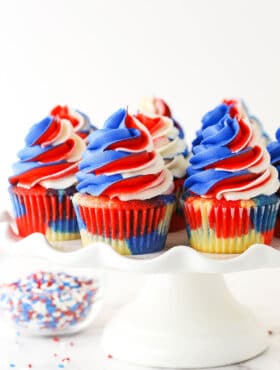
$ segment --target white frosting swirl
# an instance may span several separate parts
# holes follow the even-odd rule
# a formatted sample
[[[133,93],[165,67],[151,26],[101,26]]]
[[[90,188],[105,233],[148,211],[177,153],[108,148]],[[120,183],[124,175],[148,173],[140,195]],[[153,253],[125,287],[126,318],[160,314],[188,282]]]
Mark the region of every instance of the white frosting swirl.
[[[186,169],[188,165],[188,159],[184,156],[187,150],[187,146],[183,139],[179,137],[179,130],[175,127],[172,119],[165,116],[153,115],[152,114],[148,115],[146,114],[144,115],[140,113],[136,117],[145,125],[146,120],[154,120],[155,124],[153,127],[149,125],[150,130],[153,140],[154,145],[156,152],[160,154],[164,160],[166,166],[171,172],[175,178],[181,178],[185,177],[186,173]]]
[[[59,134],[52,143],[53,146],[55,146],[66,141],[67,140],[72,139],[75,143],[73,149],[65,159],[67,162],[71,162],[75,166],[81,159],[86,146],[84,140],[80,137],[74,133],[74,129],[69,121],[65,119],[61,119],[61,129]],[[39,182],[42,187],[50,189],[64,189],[74,185],[78,182],[75,175],[71,175],[61,176],[58,179],[56,173],[52,176],[48,176],[48,178]],[[53,180],[52,177],[56,177]]]

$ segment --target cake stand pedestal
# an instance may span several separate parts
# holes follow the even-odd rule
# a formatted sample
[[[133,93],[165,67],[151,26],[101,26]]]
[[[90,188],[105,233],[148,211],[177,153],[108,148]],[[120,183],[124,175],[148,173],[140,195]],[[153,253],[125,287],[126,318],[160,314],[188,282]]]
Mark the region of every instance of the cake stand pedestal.
[[[15,238],[8,224],[4,225],[0,223],[0,233],[5,236],[1,239],[0,251],[6,254],[22,255],[29,258],[43,258],[65,266],[79,268],[105,268],[149,274],[141,292],[137,299],[120,310],[104,329],[103,346],[106,353],[117,359],[141,365],[170,368],[191,368],[214,367],[237,363],[251,358],[263,352],[268,347],[268,339],[266,331],[247,308],[239,304],[230,293],[225,284],[222,274],[260,268],[280,267],[280,254],[277,249],[257,243],[239,256],[220,256],[204,255],[186,246],[177,246],[158,254],[142,256],[137,258],[121,256],[110,247],[101,243],[65,253],[55,250],[48,245],[42,235],[34,234],[22,240]]]
[[[224,282],[222,275],[218,274],[190,273],[175,273],[171,274],[156,274],[149,277],[139,297],[120,311],[105,328],[103,339],[103,346],[106,352],[118,359],[147,366],[182,368],[214,367],[236,363],[249,359],[263,352],[267,346],[267,335],[265,330],[257,321],[251,312],[234,300]]]

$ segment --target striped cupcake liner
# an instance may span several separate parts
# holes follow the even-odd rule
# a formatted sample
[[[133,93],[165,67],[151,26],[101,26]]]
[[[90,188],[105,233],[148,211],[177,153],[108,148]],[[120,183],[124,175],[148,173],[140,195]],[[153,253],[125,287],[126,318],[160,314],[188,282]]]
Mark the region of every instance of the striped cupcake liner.
[[[280,238],[280,215],[278,215],[276,220],[275,227],[274,236],[278,238]],[[279,211],[278,212],[279,214]]]
[[[280,206],[277,213],[277,214],[275,226],[274,235],[275,237],[280,238]],[[278,189],[277,195],[279,200],[280,200],[280,192]]]
[[[257,243],[263,243],[269,245],[272,240],[277,213],[279,206],[278,201],[273,198],[274,202],[269,204],[257,205],[249,207],[241,207],[238,203],[229,201],[227,206],[225,201],[221,205],[217,204],[213,204],[208,200],[202,200],[194,203],[187,200],[185,202],[185,211],[187,222],[187,229],[190,245],[195,249],[202,252],[211,253],[234,254],[243,252],[251,245]]]
[[[176,232],[185,229],[186,225],[186,221],[185,219],[183,203],[182,204],[183,185],[185,180],[184,178],[182,179],[175,179],[174,181],[175,187],[175,191],[174,191],[176,198],[176,204],[175,204],[173,213],[171,219],[170,225],[169,232]]]
[[[162,196],[146,201],[128,201],[124,202],[117,200],[113,200],[103,197],[99,198],[80,194],[76,194],[73,199],[74,206],[76,211],[79,226],[83,245],[87,245],[91,243],[104,242],[110,245],[119,253],[124,255],[153,253],[162,250],[164,247],[175,202],[175,195]]]
[[[28,190],[17,187],[10,187],[10,194],[16,218],[15,219],[20,237],[25,237],[33,233],[38,232],[44,234],[49,242],[63,241],[79,239],[80,237],[76,216],[72,203],[72,196],[63,190],[55,190],[49,191],[42,188],[36,188]]]

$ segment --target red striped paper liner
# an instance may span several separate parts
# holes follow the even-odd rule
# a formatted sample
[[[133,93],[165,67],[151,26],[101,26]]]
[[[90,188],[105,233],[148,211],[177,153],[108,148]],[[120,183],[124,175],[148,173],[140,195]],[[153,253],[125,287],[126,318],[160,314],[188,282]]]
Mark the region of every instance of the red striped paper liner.
[[[181,178],[183,179],[174,179],[174,181],[175,187],[174,192],[176,196],[176,204],[175,204],[173,213],[171,219],[169,230],[169,232],[176,232],[182,230],[184,230],[186,226],[186,220],[184,214],[184,209],[182,199],[183,190],[183,186],[185,179],[186,178]]]
[[[20,216],[15,219],[17,225],[19,236],[25,237],[33,233],[38,232],[44,234],[49,241],[52,242],[79,239],[80,237],[77,224],[76,216],[72,202],[72,196],[62,190],[57,191],[53,190],[49,191],[41,187],[37,187],[30,189],[26,189],[18,187],[11,187],[10,192],[13,203],[15,214]],[[49,227],[49,222],[55,222],[59,233]],[[65,214],[66,218],[69,222],[65,222]]]
[[[84,245],[94,242],[102,241],[108,243],[121,254],[138,254],[151,253],[162,250],[164,246],[170,223],[171,216],[175,202],[175,195],[160,196],[149,200],[142,201],[140,200],[122,201],[115,199],[110,199],[106,197],[98,197],[82,194],[76,194],[73,199],[77,214],[80,227],[82,241]],[[133,251],[128,248],[127,240],[140,237]],[[86,230],[81,229],[85,223]]]
[[[270,244],[272,240],[277,211],[280,204],[274,199],[271,204],[257,205],[253,205],[246,207],[241,207],[238,201],[224,201],[220,203],[216,200],[212,203],[210,199],[206,199],[200,198],[200,200],[194,202],[190,201],[191,197],[186,199],[185,204],[185,213],[188,226],[187,228],[190,245],[195,249],[201,252],[210,253],[233,254],[242,253],[251,245],[258,243]],[[257,231],[262,228],[266,231]],[[253,218],[255,225],[251,222]]]

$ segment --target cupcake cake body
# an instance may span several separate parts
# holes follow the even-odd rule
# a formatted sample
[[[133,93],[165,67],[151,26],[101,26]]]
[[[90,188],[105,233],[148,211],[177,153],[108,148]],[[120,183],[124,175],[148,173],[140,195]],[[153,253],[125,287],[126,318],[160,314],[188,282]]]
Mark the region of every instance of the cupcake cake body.
[[[267,148],[270,154],[271,158],[271,164],[277,169],[278,175],[279,180],[280,178],[280,128],[278,128],[276,132],[276,140],[268,144]],[[275,231],[274,235],[277,237],[280,237],[280,210],[278,210],[278,212],[275,227]],[[280,196],[280,192],[278,189],[277,195]]]
[[[185,203],[185,212],[188,224],[187,229],[191,245],[196,249],[204,252],[219,253],[240,253],[256,242],[269,244],[272,239],[276,216],[279,204],[275,193],[279,187],[277,172],[274,167],[270,165],[270,157],[263,143],[258,125],[251,121],[240,111],[240,107],[234,103],[221,104],[202,118],[202,127],[193,143],[193,156],[190,160],[191,165],[188,169],[189,176],[185,183],[186,196]]]
[[[174,179],[176,199],[177,200],[171,220],[170,228],[169,232],[174,232],[185,228],[185,218],[181,201],[184,181],[186,177],[186,169],[188,165],[188,151],[187,146],[184,140],[180,135],[180,132],[172,119],[166,116],[158,115],[149,115],[142,113],[138,113],[136,117],[148,130],[152,136],[153,141],[156,152],[160,154],[164,161],[166,168],[170,170]]]
[[[19,161],[13,165],[14,175],[9,178],[10,186],[9,190],[20,236],[24,237],[35,232],[43,233],[50,242],[76,239],[80,238],[76,217],[72,204],[72,196],[76,190],[75,185],[77,181],[75,175],[78,169],[78,165],[85,147],[84,141],[74,133],[73,128],[68,120],[49,116],[32,126],[25,140],[26,146],[18,153]]]
[[[163,160],[153,149],[152,139],[146,128],[135,118],[129,115],[126,110],[120,109],[105,122],[104,128],[96,131],[90,135],[87,149],[80,164],[80,170],[77,176],[79,182],[77,186],[78,193],[73,198],[74,206],[76,211],[82,239],[84,245],[94,242],[104,242],[109,244],[117,251],[122,254],[139,254],[156,252],[164,248],[164,246],[175,201],[175,197],[172,193],[174,187],[172,175],[164,166]]]

